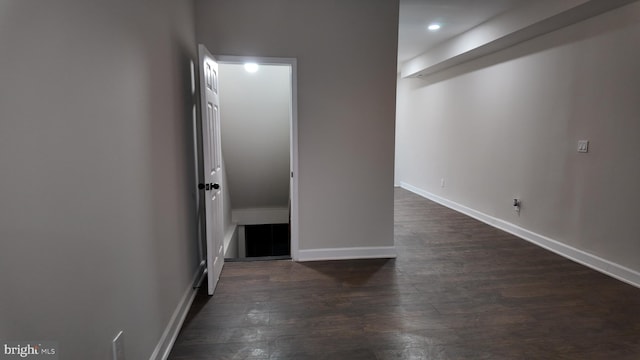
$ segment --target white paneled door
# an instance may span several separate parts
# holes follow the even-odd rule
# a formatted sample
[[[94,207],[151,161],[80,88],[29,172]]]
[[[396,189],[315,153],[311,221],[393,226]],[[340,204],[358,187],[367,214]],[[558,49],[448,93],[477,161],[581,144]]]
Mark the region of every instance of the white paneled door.
[[[218,65],[214,58],[203,45],[199,45],[200,86],[201,92],[201,107],[202,137],[204,172],[204,179],[206,228],[206,258],[208,278],[208,295],[213,294],[224,264],[223,217],[222,191],[221,187],[222,183],[221,165],[222,161],[220,139],[220,117],[218,85]]]

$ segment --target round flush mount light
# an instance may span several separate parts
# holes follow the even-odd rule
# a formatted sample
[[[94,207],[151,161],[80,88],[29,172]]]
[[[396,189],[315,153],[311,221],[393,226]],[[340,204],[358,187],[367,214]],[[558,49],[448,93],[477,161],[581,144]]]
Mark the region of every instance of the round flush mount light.
[[[433,23],[428,26],[428,30],[432,31],[436,31],[440,29],[441,27],[441,25],[436,23]]]
[[[258,64],[254,63],[245,63],[244,66],[245,70],[250,73],[254,73],[258,71]]]

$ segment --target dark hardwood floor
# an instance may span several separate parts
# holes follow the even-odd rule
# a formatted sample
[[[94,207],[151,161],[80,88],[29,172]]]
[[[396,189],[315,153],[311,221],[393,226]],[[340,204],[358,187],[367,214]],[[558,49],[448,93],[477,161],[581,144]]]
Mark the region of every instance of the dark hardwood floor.
[[[214,297],[208,297],[203,288],[199,293],[169,358],[174,360],[189,359],[347,359],[640,359],[640,289],[608,277],[406,191],[396,189],[395,212],[395,238],[399,258],[393,260],[366,260],[296,263],[288,261],[226,263]]]

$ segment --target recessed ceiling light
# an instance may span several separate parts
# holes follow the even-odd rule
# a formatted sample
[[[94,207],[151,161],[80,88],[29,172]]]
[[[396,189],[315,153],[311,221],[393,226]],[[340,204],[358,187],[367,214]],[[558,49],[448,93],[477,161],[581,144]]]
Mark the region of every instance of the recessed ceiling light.
[[[435,23],[428,25],[428,30],[432,31],[436,31],[440,29],[442,25]]]
[[[246,71],[250,73],[254,73],[258,71],[258,64],[254,63],[245,63],[244,67]]]

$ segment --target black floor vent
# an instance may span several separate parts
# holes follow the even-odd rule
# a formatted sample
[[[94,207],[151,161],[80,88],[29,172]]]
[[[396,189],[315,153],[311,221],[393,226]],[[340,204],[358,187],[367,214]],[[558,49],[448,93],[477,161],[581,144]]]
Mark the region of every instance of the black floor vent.
[[[284,224],[247,225],[246,224],[245,229],[246,257],[252,257],[277,256],[286,256],[290,255],[289,224]]]

